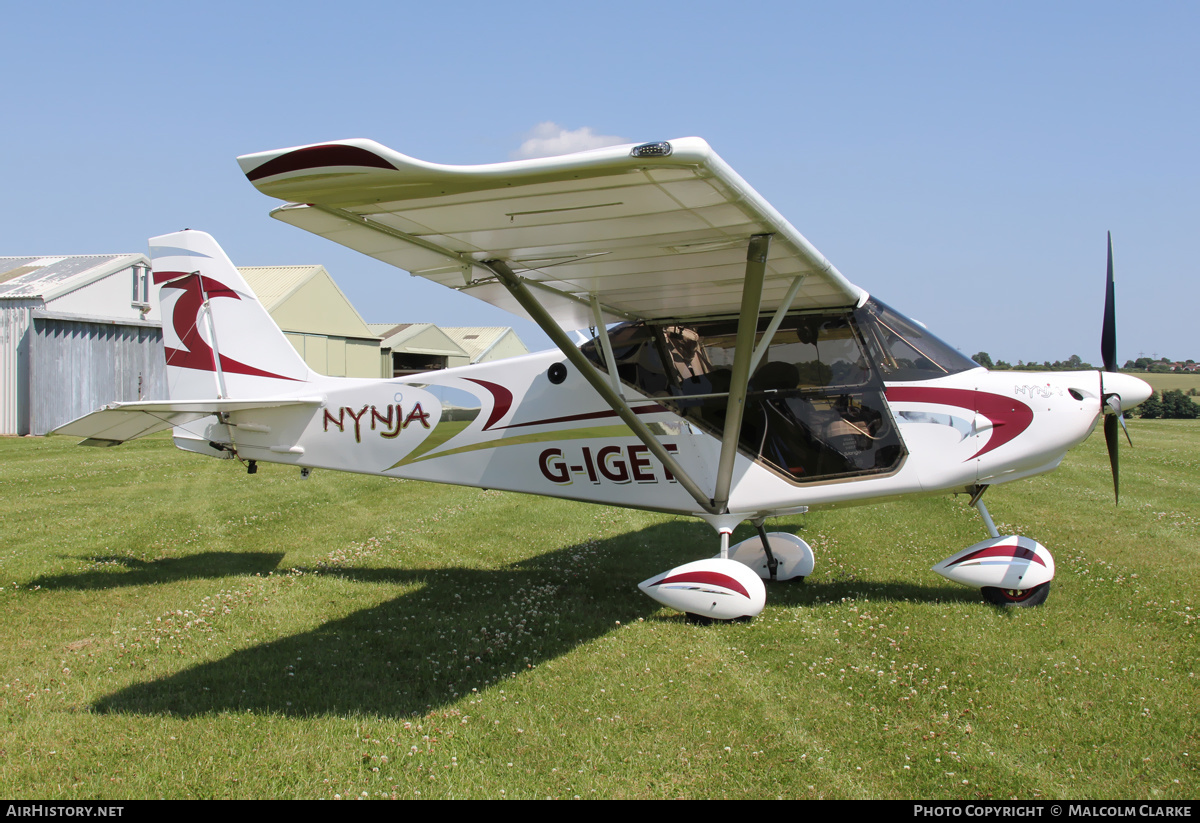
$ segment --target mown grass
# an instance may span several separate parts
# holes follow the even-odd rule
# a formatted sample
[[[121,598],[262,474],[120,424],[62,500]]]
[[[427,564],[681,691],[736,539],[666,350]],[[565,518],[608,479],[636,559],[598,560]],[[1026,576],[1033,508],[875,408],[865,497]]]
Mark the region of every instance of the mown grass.
[[[1144,372],[1127,372],[1147,381],[1157,392],[1179,390],[1186,392],[1192,389],[1200,390],[1200,373],[1166,373]]]
[[[1200,577],[1200,423],[1133,420],[1134,449],[1123,450],[1122,503],[1115,508],[1102,438],[1091,437],[1055,474],[990,490],[987,501],[1001,529],[1033,535],[1054,551],[1059,571],[1045,608],[1003,612],[927,569],[985,534],[964,498],[933,498],[814,514],[782,522],[814,544],[818,569],[805,584],[771,584],[765,613],[751,623],[697,627],[643,597],[635,583],[671,565],[713,553],[717,542],[707,527],[681,518],[477,490],[320,472],[307,479],[275,465],[247,477],[236,465],[178,453],[162,438],[102,451],[46,439],[0,439],[0,795],[31,798],[249,797],[628,797],[1195,798],[1198,791],[1196,585]]]
[[[1200,391],[1200,373],[1155,373],[1129,372],[1150,384],[1154,390],[1160,394],[1169,391],[1182,391],[1186,394],[1190,391]],[[1200,403],[1200,396],[1190,395],[1192,401]]]

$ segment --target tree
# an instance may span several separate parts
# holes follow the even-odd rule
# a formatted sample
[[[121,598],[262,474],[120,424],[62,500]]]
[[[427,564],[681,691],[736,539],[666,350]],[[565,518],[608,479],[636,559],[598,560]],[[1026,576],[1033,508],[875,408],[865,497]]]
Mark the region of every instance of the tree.
[[[1163,392],[1162,399],[1163,417],[1171,419],[1195,419],[1200,417],[1200,407],[1196,404],[1180,390],[1172,390]]]
[[[973,361],[983,367],[989,369],[993,369],[994,365],[992,360],[987,352],[981,351],[972,356]]]
[[[1152,392],[1149,398],[1138,407],[1139,411],[1139,416],[1144,419],[1157,419],[1163,417],[1163,405],[1156,392]]]

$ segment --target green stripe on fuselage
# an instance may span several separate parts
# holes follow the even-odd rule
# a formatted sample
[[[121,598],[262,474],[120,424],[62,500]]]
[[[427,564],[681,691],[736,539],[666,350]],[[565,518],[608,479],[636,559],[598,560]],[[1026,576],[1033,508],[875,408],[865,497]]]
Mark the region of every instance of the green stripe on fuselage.
[[[551,441],[592,438],[631,437],[634,433],[624,424],[611,426],[591,427],[526,434],[500,438],[447,450],[433,454],[429,454],[430,449],[420,447],[412,453],[391,466],[388,470],[430,459],[480,450]],[[444,438],[437,445],[450,438]]]

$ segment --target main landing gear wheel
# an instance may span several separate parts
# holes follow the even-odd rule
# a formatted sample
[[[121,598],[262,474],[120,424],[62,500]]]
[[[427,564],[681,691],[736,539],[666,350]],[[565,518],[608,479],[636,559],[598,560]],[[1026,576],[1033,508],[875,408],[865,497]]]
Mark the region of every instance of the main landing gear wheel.
[[[801,538],[786,532],[774,532],[768,533],[764,531],[760,536],[750,538],[730,547],[728,557],[752,569],[764,580],[795,581],[801,582],[814,571],[815,559],[810,546]],[[770,560],[763,546],[763,535],[765,535],[777,564],[772,575]]]
[[[985,601],[993,605],[1004,608],[1027,608],[1042,605],[1047,599],[1051,583],[1047,582],[1025,590],[1009,589],[1004,589],[993,587],[984,587],[980,590]]]
[[[754,619],[750,616],[744,616],[727,619],[722,619],[710,617],[690,612],[686,612],[683,617],[686,624],[698,626],[708,626],[720,623],[747,623]]]

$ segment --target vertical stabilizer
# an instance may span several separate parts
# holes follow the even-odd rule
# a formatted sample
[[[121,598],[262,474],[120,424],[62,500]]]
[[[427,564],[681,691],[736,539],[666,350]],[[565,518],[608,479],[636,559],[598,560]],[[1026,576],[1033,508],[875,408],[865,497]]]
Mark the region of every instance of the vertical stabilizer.
[[[213,398],[256,398],[291,393],[316,376],[296,352],[215,240],[205,232],[187,230],[150,239],[154,283],[161,307],[169,394],[171,400]]]

